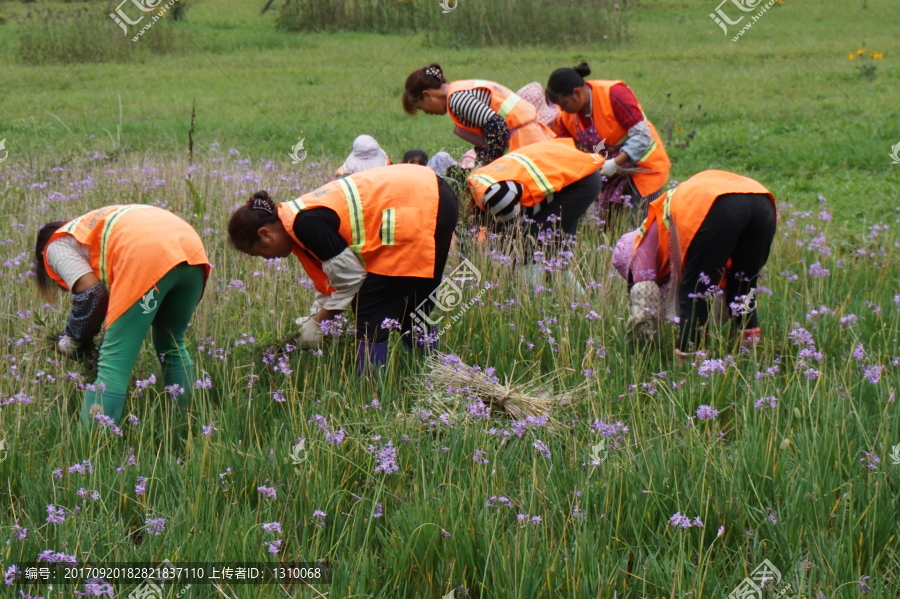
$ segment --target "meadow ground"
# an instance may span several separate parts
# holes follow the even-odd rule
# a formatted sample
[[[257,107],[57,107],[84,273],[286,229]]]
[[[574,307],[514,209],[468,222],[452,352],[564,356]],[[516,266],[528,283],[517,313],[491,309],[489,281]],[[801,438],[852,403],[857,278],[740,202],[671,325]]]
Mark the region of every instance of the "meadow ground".
[[[0,134],[10,155],[0,166],[3,276],[2,332],[6,345],[0,388],[0,475],[9,496],[0,509],[1,566],[34,561],[47,550],[77,557],[79,563],[331,560],[333,585],[307,588],[168,585],[166,597],[442,597],[455,588],[455,597],[722,597],[737,587],[765,558],[781,572],[778,590],[797,597],[897,597],[900,590],[900,420],[895,394],[900,385],[899,166],[891,163],[890,148],[899,142],[897,5],[888,1],[777,4],[735,43],[708,16],[716,7],[703,2],[641,4],[624,45],[577,48],[427,48],[417,36],[281,33],[255,4],[209,0],[193,7],[174,32],[185,37],[185,51],[139,62],[28,66],[17,53],[19,18],[35,5],[0,2]],[[680,369],[672,364],[670,330],[655,348],[639,347],[624,329],[624,284],[609,269],[610,243],[594,215],[585,219],[569,265],[589,288],[578,298],[554,275],[538,295],[525,288],[505,247],[484,248],[462,234],[451,268],[466,256],[480,269],[481,281],[464,292],[468,308],[443,336],[444,348],[470,364],[556,391],[579,387],[574,401],[553,411],[559,427],[480,416],[465,396],[451,402],[417,399],[423,365],[393,338],[388,368],[375,379],[356,380],[352,339],[329,338],[322,352],[265,353],[266,346],[290,333],[312,299],[308,281],[293,260],[258,262],[227,247],[223,231],[231,209],[258,188],[284,200],[322,184],[360,132],[373,134],[396,159],[408,148],[462,150],[445,118],[403,115],[398,99],[406,73],[434,59],[454,78],[489,77],[514,88],[587,58],[597,76],[628,81],[668,142],[675,181],[707,168],[732,170],[761,180],[780,200],[779,230],[762,285],[763,344],[751,354],[741,353],[724,330],[714,333],[707,355]],[[215,268],[192,325],[190,342],[202,381],[188,417],[176,411],[160,384],[135,389],[126,409],[137,422],[83,436],[74,425],[80,385],[91,380],[90,363],[57,360],[50,338],[65,326],[65,298],[52,307],[35,298],[28,255],[40,223],[128,201],[169,207],[200,231]],[[28,594],[70,598],[84,587],[33,585]],[[134,372],[135,381],[160,373],[147,345]],[[860,59],[847,59],[862,46],[885,57],[868,61],[875,79],[860,75]],[[197,111],[193,165],[185,153],[193,99]],[[293,166],[286,154],[302,136],[310,156]],[[13,587],[0,585],[0,597],[22,597]],[[131,587],[116,584],[116,596],[127,597]],[[72,4],[36,4],[66,12]]]

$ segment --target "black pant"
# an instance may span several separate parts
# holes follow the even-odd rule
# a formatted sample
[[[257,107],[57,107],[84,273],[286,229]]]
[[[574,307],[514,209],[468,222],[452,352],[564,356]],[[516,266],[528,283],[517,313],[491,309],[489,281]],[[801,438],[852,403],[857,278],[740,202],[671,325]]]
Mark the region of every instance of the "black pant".
[[[531,226],[531,234],[536,236],[540,229],[546,226],[547,220],[550,216],[560,216],[559,227],[567,235],[575,235],[581,218],[597,197],[601,186],[602,178],[599,171],[595,172],[559,190],[555,195],[554,201],[544,208],[533,218],[534,222]]]
[[[386,341],[391,330],[380,328],[385,319],[394,319],[401,323],[401,332],[409,331],[412,325],[410,313],[439,286],[449,253],[453,233],[458,221],[459,211],[458,200],[449,185],[442,179],[438,178],[439,201],[435,233],[435,269],[433,278],[384,276],[369,272],[355,299],[357,339],[378,342]],[[424,313],[429,314],[433,305],[430,299],[424,307]]]
[[[730,305],[739,296],[745,295],[755,288],[760,270],[767,261],[776,229],[776,214],[772,201],[764,194],[735,194],[724,194],[716,199],[698,231],[690,243],[682,270],[682,278],[678,291],[681,318],[679,344],[680,350],[686,350],[689,342],[697,344],[701,328],[707,323],[709,307],[706,299],[690,298],[689,294],[703,293],[710,287],[719,283],[729,257],[733,261],[728,273],[725,293],[726,304]],[[732,318],[732,327],[753,328],[759,326],[754,302],[750,302],[751,314]],[[709,278],[710,284],[705,284],[700,281],[701,272]]]

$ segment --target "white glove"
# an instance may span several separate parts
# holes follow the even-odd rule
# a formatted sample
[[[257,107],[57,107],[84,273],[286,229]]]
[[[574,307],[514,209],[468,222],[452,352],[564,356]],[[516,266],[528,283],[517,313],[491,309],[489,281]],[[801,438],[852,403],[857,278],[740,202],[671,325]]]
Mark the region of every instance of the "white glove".
[[[302,323],[300,332],[299,347],[306,349],[313,349],[321,347],[324,337],[320,327],[320,324],[310,317]]]
[[[309,320],[313,316],[302,316],[295,319],[295,323],[298,327],[302,328],[305,322]]]
[[[74,339],[64,336],[57,342],[56,348],[59,353],[69,357],[76,356],[77,350],[81,347],[81,343]]]
[[[612,176],[620,169],[613,159],[609,158],[610,159],[606,159],[599,171],[601,175],[608,177]]]

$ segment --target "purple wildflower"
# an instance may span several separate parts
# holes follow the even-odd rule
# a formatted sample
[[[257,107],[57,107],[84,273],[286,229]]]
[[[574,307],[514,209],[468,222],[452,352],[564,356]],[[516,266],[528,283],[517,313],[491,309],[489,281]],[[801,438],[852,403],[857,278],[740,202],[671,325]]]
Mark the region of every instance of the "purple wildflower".
[[[341,429],[335,432],[327,432],[325,436],[326,441],[331,444],[340,445],[344,440],[346,435],[345,430]]]
[[[155,536],[159,536],[163,532],[165,528],[166,520],[165,518],[147,518],[145,521],[147,532]]]
[[[101,578],[92,578],[85,581],[84,591],[80,592],[76,590],[75,594],[81,597],[88,596],[98,596],[105,595],[110,598],[114,596],[114,593],[112,585]]]
[[[754,405],[755,409],[761,409],[767,407],[773,408],[777,407],[777,397],[771,396],[767,397],[764,397],[756,401]]]
[[[383,507],[381,503],[377,503],[375,507],[373,514],[373,518],[379,518],[383,516]]]
[[[382,472],[385,474],[390,474],[399,470],[399,468],[396,463],[397,452],[391,441],[389,441],[379,452],[377,456],[377,463],[374,471],[377,473]]]
[[[213,431],[218,430],[215,426],[216,422],[214,421],[208,425],[204,425],[202,426],[202,430],[204,435],[209,436],[211,435]]]
[[[276,522],[264,523],[262,526],[263,531],[270,534],[281,534],[282,530],[280,522],[274,521]]]
[[[701,420],[707,420],[715,418],[718,414],[718,410],[711,406],[705,404],[699,406],[696,411],[696,417]]]
[[[280,539],[269,542],[267,545],[267,551],[271,554],[276,555],[279,551],[283,540]]]
[[[881,373],[883,369],[883,366],[876,365],[869,367],[864,367],[864,378],[873,385],[878,383],[881,377]]]
[[[866,451],[864,457],[858,461],[865,462],[866,467],[873,470],[877,469],[877,466],[880,462],[880,458],[876,455],[870,452]]]
[[[275,488],[269,487],[264,485],[257,487],[257,489],[261,496],[266,499],[277,499],[277,492]]]
[[[138,476],[136,481],[135,494],[139,496],[146,494],[146,484],[147,478]]]
[[[46,521],[53,524],[62,524],[65,520],[65,513],[64,509],[51,504],[45,507],[48,514]]]
[[[488,459],[483,456],[486,456],[486,452],[478,449],[476,449],[475,454],[472,459],[477,463],[486,464],[488,463]]]
[[[541,440],[537,440],[533,443],[533,447],[539,451],[544,458],[549,459],[551,456],[551,452],[547,445]]]
[[[316,526],[325,527],[325,520],[327,516],[326,512],[319,510],[315,510],[312,516],[313,522]]]
[[[669,519],[669,523],[674,527],[682,528],[682,529],[691,527],[691,521],[688,517],[681,514],[680,512],[677,512]]]

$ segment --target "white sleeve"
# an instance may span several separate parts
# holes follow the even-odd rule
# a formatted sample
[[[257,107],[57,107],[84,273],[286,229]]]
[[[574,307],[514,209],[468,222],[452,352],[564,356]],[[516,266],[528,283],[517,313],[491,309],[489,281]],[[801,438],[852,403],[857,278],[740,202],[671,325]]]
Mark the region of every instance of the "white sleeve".
[[[87,274],[93,272],[90,262],[90,251],[87,245],[79,243],[72,235],[64,235],[51,242],[46,249],[46,258],[49,265],[64,281],[70,290],[78,279]]]
[[[367,272],[351,249],[347,248],[340,254],[323,262],[322,267],[329,280],[330,285],[336,289],[327,299],[322,307],[329,310],[345,310],[351,305],[353,299],[365,280]]]

